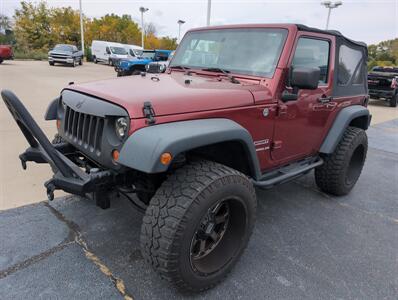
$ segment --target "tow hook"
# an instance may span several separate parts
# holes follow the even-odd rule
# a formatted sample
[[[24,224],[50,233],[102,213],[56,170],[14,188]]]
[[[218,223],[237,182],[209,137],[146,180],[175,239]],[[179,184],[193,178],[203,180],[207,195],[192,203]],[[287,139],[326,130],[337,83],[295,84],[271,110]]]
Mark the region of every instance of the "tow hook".
[[[53,184],[51,180],[45,183],[45,186],[47,190],[47,197],[49,201],[55,200],[54,199],[54,190],[56,189],[54,184]]]

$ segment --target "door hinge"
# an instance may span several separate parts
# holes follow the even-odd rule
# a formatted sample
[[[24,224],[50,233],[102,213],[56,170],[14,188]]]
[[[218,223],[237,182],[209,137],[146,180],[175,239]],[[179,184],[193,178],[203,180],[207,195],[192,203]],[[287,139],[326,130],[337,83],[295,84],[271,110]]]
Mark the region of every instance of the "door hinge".
[[[285,115],[287,112],[287,106],[285,105],[279,105],[277,108],[277,110],[276,115],[279,116]]]
[[[272,142],[271,146],[271,150],[274,150],[282,148],[282,141],[275,141],[273,142]]]
[[[144,101],[143,112],[144,116],[147,120],[146,119],[146,124],[151,125],[155,124],[156,123],[155,114],[154,110],[150,101],[146,101],[145,103]]]

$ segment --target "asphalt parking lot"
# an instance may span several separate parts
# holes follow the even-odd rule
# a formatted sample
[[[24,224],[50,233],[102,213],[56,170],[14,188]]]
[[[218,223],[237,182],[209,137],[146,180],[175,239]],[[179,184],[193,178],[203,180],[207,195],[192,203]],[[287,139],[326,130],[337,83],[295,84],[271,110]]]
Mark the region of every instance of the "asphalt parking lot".
[[[228,278],[223,283],[212,290],[198,295],[182,295],[156,275],[143,261],[139,248],[139,235],[142,215],[136,211],[126,199],[115,197],[109,210],[101,210],[91,200],[65,195],[49,203],[42,202],[0,212],[0,299],[166,299],[170,298],[225,299],[396,299],[398,294],[398,121],[396,111],[377,102],[375,106],[370,107],[376,121],[368,131],[369,139],[368,157],[360,180],[350,195],[338,198],[329,196],[319,191],[314,182],[312,173],[295,181],[267,191],[257,190],[258,206],[256,227],[246,252]],[[37,167],[29,167],[22,177],[31,177],[23,189],[28,190],[21,194],[11,194],[2,189],[3,201],[14,201],[13,197],[29,197],[32,181],[44,196],[42,177],[48,176],[47,171],[41,171],[32,177]],[[1,183],[6,176],[5,168],[20,168],[19,164],[10,162],[26,145],[16,143],[18,149],[6,150],[1,146],[2,172]],[[5,112],[5,107],[1,103],[1,140],[6,141],[16,131]],[[106,66],[85,65],[85,71],[105,78],[114,76]],[[6,82],[1,68],[0,87],[4,88],[7,83],[29,96],[29,92],[18,85],[26,82],[16,83],[7,77]],[[28,104],[35,108],[34,117],[41,117],[42,113],[39,108],[47,105],[51,98]],[[32,99],[38,99],[35,93],[44,94],[51,78],[46,79],[32,94]],[[62,85],[59,78],[54,75],[55,87],[51,87],[55,97]],[[28,62],[39,70],[45,70],[43,62]],[[50,134],[53,129],[47,123],[46,132]],[[26,68],[22,62],[14,62],[18,67]],[[55,72],[70,72],[62,67]],[[387,117],[377,112],[388,110]],[[81,80],[87,81],[83,74]],[[21,74],[21,79],[28,74]]]

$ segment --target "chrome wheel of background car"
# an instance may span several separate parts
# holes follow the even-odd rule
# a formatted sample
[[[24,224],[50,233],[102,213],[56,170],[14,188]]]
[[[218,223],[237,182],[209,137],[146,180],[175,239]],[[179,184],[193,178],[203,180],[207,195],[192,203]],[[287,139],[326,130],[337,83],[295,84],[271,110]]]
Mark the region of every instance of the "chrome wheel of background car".
[[[210,208],[203,217],[192,238],[190,250],[190,260],[192,269],[197,273],[206,276],[218,271],[228,264],[241,247],[241,241],[244,235],[246,224],[246,211],[241,202],[236,199],[228,199],[220,202]]]

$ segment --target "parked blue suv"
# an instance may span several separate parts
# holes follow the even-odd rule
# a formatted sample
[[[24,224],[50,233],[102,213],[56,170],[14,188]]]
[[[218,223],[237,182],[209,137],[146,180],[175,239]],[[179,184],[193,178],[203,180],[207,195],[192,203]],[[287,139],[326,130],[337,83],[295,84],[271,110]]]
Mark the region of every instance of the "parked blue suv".
[[[117,76],[137,75],[141,73],[146,71],[145,66],[151,62],[156,61],[167,61],[169,56],[172,51],[170,50],[161,50],[158,49],[154,50],[144,50],[141,57],[125,59],[119,60],[115,66],[115,71],[117,72]]]

